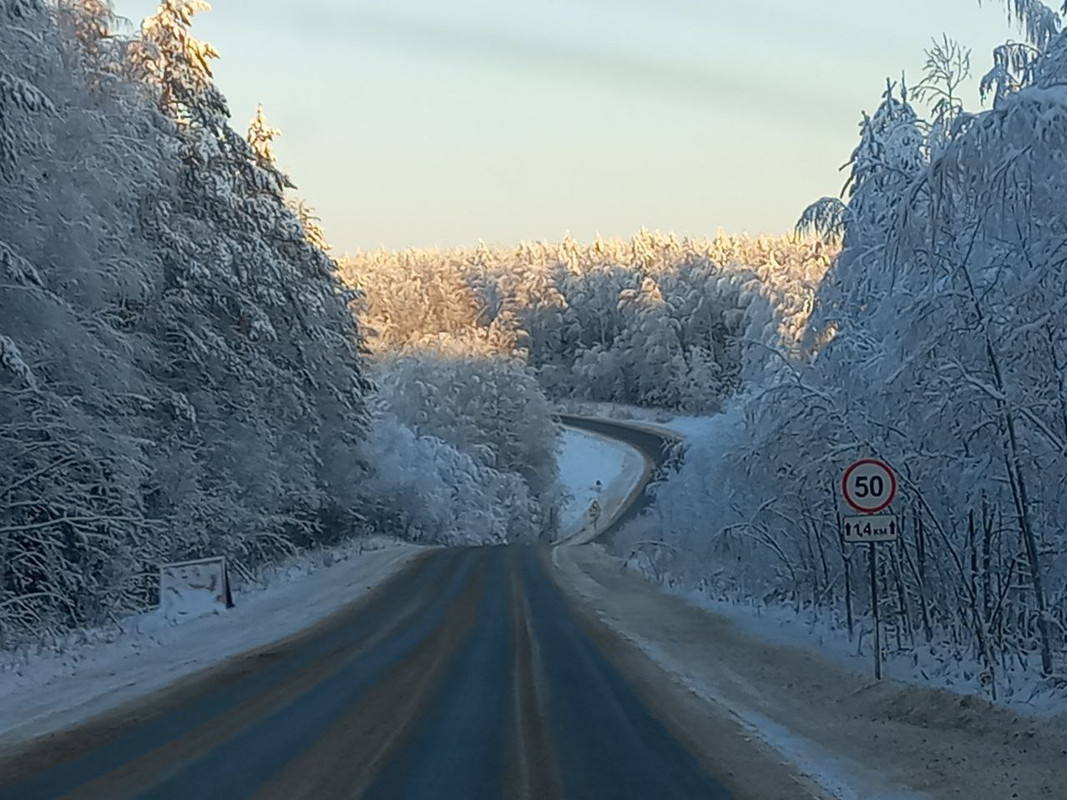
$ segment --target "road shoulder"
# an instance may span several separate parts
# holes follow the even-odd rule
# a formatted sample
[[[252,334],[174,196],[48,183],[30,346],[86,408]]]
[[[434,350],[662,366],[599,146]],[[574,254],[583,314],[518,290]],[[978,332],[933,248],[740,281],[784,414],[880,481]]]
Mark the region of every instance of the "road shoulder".
[[[556,568],[549,568],[586,632],[623,676],[642,702],[677,739],[695,756],[705,769],[728,789],[733,800],[829,800],[833,798],[805,774],[783,759],[777,751],[754,738],[744,724],[725,706],[707,701],[680,680],[665,680],[664,668],[658,661],[614,625],[597,604],[589,602],[588,593],[579,589],[574,579],[575,561],[590,548],[558,548],[550,557]]]
[[[78,725],[161,692],[219,664],[307,631],[359,601],[431,549],[399,544],[380,550],[342,554],[343,558],[289,582],[237,597],[236,608],[195,619],[178,626],[160,625],[151,613],[129,620],[116,638],[96,644],[76,645],[61,653],[33,655],[24,663],[0,672],[0,751],[18,748],[30,740]]]
[[[659,704],[664,713],[681,715],[691,727],[694,719],[733,720],[734,729],[719,727],[734,742],[756,746],[767,762],[790,763],[809,793],[790,795],[891,800],[910,798],[1034,798],[1067,796],[1067,734],[1061,722],[1026,718],[975,699],[886,681],[877,685],[808,650],[764,642],[742,632],[724,618],[666,594],[628,570],[598,546],[558,549],[552,554],[560,584],[620,638],[654,664],[661,684],[672,683],[671,701]],[[757,793],[740,782],[737,797],[787,796]],[[739,756],[722,750],[730,745],[720,743],[714,759]],[[632,660],[621,647],[612,655]],[[673,681],[661,680],[665,671]],[[642,681],[655,681],[650,673]]]

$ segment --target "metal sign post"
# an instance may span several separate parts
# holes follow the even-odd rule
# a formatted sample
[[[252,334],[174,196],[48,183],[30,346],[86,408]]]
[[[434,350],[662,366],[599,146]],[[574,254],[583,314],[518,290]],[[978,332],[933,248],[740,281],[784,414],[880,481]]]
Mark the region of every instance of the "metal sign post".
[[[874,656],[874,671],[876,680],[881,680],[882,674],[880,620],[878,600],[877,578],[876,545],[873,541],[868,544],[869,551],[868,555],[870,574],[873,632]]]
[[[882,513],[889,509],[897,493],[897,478],[891,467],[883,461],[876,459],[863,459],[849,466],[842,479],[842,494],[847,504],[862,516],[844,517],[842,536],[846,543],[867,545],[870,577],[871,607],[874,644],[874,671],[876,680],[882,679],[882,657],[877,572],[877,543],[896,541],[899,536],[899,527],[895,515]]]

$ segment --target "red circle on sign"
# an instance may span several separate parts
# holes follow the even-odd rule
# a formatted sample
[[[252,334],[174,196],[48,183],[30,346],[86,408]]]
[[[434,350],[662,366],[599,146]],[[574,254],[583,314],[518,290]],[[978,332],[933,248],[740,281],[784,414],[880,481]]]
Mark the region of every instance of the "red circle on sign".
[[[876,514],[888,508],[896,497],[898,487],[895,473],[889,465],[883,461],[876,459],[865,459],[856,462],[849,466],[842,479],[842,494],[847,503],[855,510],[864,514]],[[881,505],[871,508],[866,508],[858,504],[853,498],[849,489],[849,480],[854,472],[859,468],[865,466],[874,466],[884,471],[889,480],[890,486],[887,498]]]

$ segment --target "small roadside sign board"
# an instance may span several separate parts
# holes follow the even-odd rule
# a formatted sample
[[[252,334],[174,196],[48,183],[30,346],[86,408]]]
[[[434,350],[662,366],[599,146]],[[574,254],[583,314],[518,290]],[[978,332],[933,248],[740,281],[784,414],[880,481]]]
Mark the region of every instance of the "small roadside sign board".
[[[160,565],[160,611],[167,620],[176,621],[234,607],[226,559],[222,556]]]
[[[864,459],[854,463],[845,471],[842,481],[842,492],[845,500],[851,508],[862,514],[877,514],[884,511],[891,505],[897,493],[897,479],[893,470],[883,461],[876,459]]]
[[[858,544],[895,541],[899,536],[899,526],[895,515],[867,515],[863,516],[847,517],[843,520],[844,531],[843,529],[844,542]]]

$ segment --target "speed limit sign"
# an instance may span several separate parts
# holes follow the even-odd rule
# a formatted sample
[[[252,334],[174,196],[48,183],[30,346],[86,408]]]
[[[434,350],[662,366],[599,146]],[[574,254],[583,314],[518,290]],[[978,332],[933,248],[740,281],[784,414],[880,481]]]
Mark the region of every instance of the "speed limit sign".
[[[845,501],[855,510],[864,514],[876,514],[888,508],[895,498],[897,491],[897,477],[887,463],[877,459],[864,459],[854,463],[846,470],[842,482],[842,490]]]

